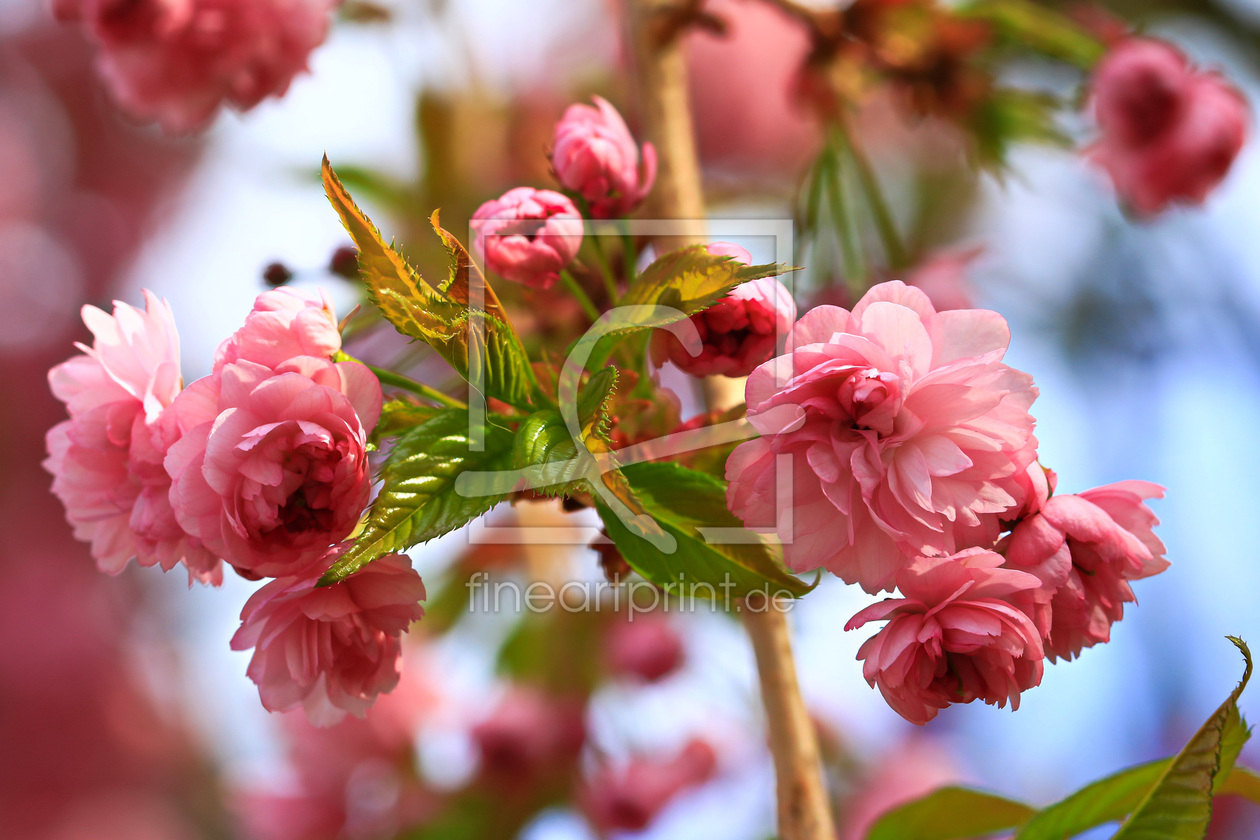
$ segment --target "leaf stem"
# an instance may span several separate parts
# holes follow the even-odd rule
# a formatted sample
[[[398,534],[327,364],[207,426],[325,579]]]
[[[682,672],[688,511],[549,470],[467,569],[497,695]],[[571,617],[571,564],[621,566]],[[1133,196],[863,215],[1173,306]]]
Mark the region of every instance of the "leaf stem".
[[[382,385],[390,385],[416,394],[430,400],[451,408],[467,408],[466,403],[443,393],[427,385],[395,372],[369,364],[353,358],[347,357],[348,361],[355,361],[365,366],[375,374]]]
[[[864,293],[867,283],[867,271],[851,203],[846,200],[846,189],[843,178],[844,173],[842,157],[832,147],[829,151],[824,181],[831,217],[836,227],[844,266],[845,278],[851,295],[855,301]]]
[[[602,315],[591,299],[572,274],[566,269],[562,269],[560,273],[561,280],[565,286],[574,296],[592,323],[597,322]]]
[[[636,280],[637,256],[634,245],[634,239],[630,232],[628,221],[623,219],[621,223],[621,234],[625,280],[627,288]]]
[[[599,265],[604,286],[609,297],[609,307],[616,307],[619,298],[619,294],[610,264],[599,236],[590,236],[595,257]]]
[[[876,227],[884,246],[890,268],[897,269],[906,266],[906,250],[897,231],[889,206],[884,196],[876,174],[869,160],[852,134],[841,124],[839,128],[840,139],[854,165],[863,191],[872,211]]]

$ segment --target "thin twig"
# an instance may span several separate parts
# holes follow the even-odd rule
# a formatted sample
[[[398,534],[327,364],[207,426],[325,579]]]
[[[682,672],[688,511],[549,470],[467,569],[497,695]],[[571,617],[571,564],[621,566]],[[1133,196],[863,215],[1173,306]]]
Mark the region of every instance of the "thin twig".
[[[763,613],[746,612],[748,631],[756,653],[770,741],[775,763],[779,809],[779,834],[782,840],[834,840],[835,832],[822,777],[816,735],[805,711],[795,674],[785,616],[771,604]],[[668,0],[633,0],[630,6],[638,95],[649,137],[656,146],[658,157],[658,177],[650,204],[658,219],[700,220],[707,217],[690,114],[685,61],[678,38],[654,38],[655,24],[675,6]],[[728,385],[708,388],[711,399],[715,403],[739,391],[737,380],[721,380]],[[703,237],[690,236],[686,244],[703,243]]]

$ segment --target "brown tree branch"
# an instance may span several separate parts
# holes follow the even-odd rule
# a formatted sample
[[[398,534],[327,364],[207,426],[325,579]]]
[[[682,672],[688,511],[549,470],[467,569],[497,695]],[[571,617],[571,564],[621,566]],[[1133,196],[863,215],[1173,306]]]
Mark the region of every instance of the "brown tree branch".
[[[630,19],[638,97],[647,135],[658,151],[658,176],[649,207],[657,219],[704,221],[706,214],[690,110],[687,74],[679,20],[702,13],[701,3],[694,0],[630,0]],[[785,614],[777,605],[765,599],[744,609],[745,622],[755,655],[767,721],[768,737],[776,771],[779,833],[782,840],[835,840],[831,810],[822,777],[817,736],[800,695]],[[710,378],[705,385],[711,408],[741,401],[742,382]],[[691,233],[676,238],[687,244],[702,243],[705,238]]]

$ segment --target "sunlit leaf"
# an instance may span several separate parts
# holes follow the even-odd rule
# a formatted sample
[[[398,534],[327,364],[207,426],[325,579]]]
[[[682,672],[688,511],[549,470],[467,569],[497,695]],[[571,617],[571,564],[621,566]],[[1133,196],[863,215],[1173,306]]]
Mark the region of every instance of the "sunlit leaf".
[[[866,835],[866,840],[966,840],[1013,829],[1035,813],[1031,806],[1000,796],[959,787],[946,787],[893,809],[879,817]]]
[[[396,441],[382,471],[383,486],[368,515],[367,523],[353,545],[321,579],[321,586],[342,580],[373,560],[445,534],[491,509],[502,498],[502,494],[476,492],[481,488],[473,487],[463,494],[455,489],[456,478],[463,472],[506,468],[506,458],[512,443],[512,433],[492,425],[479,429],[471,429],[467,409],[446,409]],[[474,441],[473,435],[482,435],[481,441]]]
[[[1154,795],[1164,781],[1172,779],[1171,788],[1188,782],[1199,806],[1196,818],[1204,816],[1202,804],[1209,799],[1213,776],[1218,775],[1222,789],[1233,775],[1230,770],[1250,732],[1237,710],[1236,700],[1250,675],[1251,663],[1249,652],[1244,644],[1236,641],[1248,662],[1243,681],[1179,756],[1147,763],[1126,769],[1089,785],[1037,813],[1016,835],[1017,840],[1060,840],[1078,835],[1095,827],[1122,820]],[[1206,756],[1207,778],[1186,771],[1190,764],[1198,767]],[[1167,837],[1203,837],[1201,831],[1198,835],[1170,833]],[[1137,834],[1130,837],[1158,836]],[[1174,768],[1186,756],[1186,762]]]
[[[978,163],[998,171],[1005,171],[1011,149],[1018,144],[1032,143],[1062,147],[1070,147],[1071,141],[1056,123],[1057,114],[1062,110],[1062,101],[1057,97],[1046,92],[1007,88],[996,88],[978,106],[970,117],[969,126],[975,141],[975,153]]]
[[[396,437],[406,433],[440,413],[443,409],[437,406],[425,405],[406,399],[391,399],[384,402],[379,420],[371,435],[374,442],[383,438]]]
[[[724,297],[735,287],[750,280],[779,275],[795,269],[777,264],[747,266],[728,257],[711,255],[702,244],[665,253],[641,272],[618,304],[622,307],[646,307],[640,310],[627,309],[624,323],[618,323],[618,332],[661,326],[702,311]],[[679,313],[665,318],[654,316],[647,319],[637,316],[636,312],[648,312],[647,307],[667,307]]]
[[[536,384],[530,362],[497,297],[456,238],[441,228],[436,211],[431,220],[435,230],[446,246],[451,260],[449,276],[439,290],[427,284],[391,243],[387,245],[369,218],[357,207],[325,157],[322,172],[326,193],[359,250],[360,273],[371,300],[400,333],[429,343],[474,387],[486,395],[519,407],[528,407]]]
[[[1243,677],[1229,697],[1205,723],[1163,772],[1115,835],[1115,840],[1201,840],[1206,833],[1210,819],[1214,782],[1222,766],[1223,745],[1238,744],[1237,730],[1245,727],[1237,706],[1237,702],[1252,673],[1252,659],[1246,644],[1240,639],[1229,637],[1242,653],[1246,663]]]
[[[742,529],[742,522],[727,510],[724,483],[714,477],[670,463],[641,463],[624,467],[623,474],[648,515],[677,542],[675,550],[669,554],[627,528],[615,514],[597,500],[597,507],[607,532],[630,565],[645,578],[660,585],[680,585],[680,592],[717,598],[739,598],[754,592],[798,596],[807,593],[811,587],[784,569],[774,548],[755,538],[748,542],[731,544],[709,543],[701,533],[700,528]]]
[[[461,310],[423,281],[419,275],[391,244],[386,244],[380,232],[371,221],[356,205],[325,157],[322,166],[322,177],[326,194],[358,249],[360,273],[366,285],[369,297],[393,325],[403,333],[427,341],[449,341],[455,333],[455,321]]]

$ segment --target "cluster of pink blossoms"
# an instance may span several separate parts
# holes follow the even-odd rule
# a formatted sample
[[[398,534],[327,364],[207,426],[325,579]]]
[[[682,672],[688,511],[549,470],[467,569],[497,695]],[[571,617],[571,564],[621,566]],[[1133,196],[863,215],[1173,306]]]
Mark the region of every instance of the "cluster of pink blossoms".
[[[640,149],[619,113],[607,101],[595,96],[596,107],[580,104],[570,106],[556,125],[552,156],[553,173],[568,194],[519,186],[481,205],[472,216],[476,252],[483,254],[486,267],[508,281],[540,289],[552,288],[580,250],[584,234],[583,215],[574,199],[584,204],[592,219],[621,218],[635,209],[649,193],[656,174],[655,151],[649,142]],[[796,306],[788,290],[774,278],[763,278],[738,285],[726,298],[690,319],[700,338],[699,351],[694,353],[670,333],[660,332],[653,337],[652,356],[658,366],[670,361],[690,375],[742,377],[775,354],[776,343],[796,319]],[[748,265],[752,259],[746,250],[732,243],[719,242],[709,245],[709,252]]]
[[[282,96],[295,76],[306,69],[307,56],[326,38],[331,11],[337,0],[53,0],[54,10],[62,20],[79,20],[99,48],[98,67],[118,104],[132,116],[145,121],[158,121],[168,132],[185,132],[203,128],[224,103],[246,111],[269,96]]]
[[[596,96],[596,107],[579,104],[570,106],[556,126],[552,157],[553,174],[569,194],[520,186],[480,206],[472,217],[476,251],[484,255],[487,268],[507,280],[536,288],[549,289],[576,256],[583,239],[583,217],[573,199],[583,202],[594,218],[614,218],[628,214],[639,205],[651,189],[656,175],[656,154],[650,143],[640,149],[620,115],[608,102]]]
[[[1140,215],[1159,213],[1176,201],[1198,204],[1223,180],[1246,141],[1249,116],[1245,98],[1219,74],[1196,70],[1175,46],[1155,39],[1129,38],[1114,47],[1097,67],[1092,82],[1094,108],[1102,136],[1089,150],[1090,157],[1108,172],[1120,196]]]
[[[850,630],[877,619],[889,623],[861,648],[865,677],[905,719],[924,724],[950,703],[978,700],[1017,708],[1020,692],[1040,684],[1044,659],[1071,658],[1085,648],[1109,639],[1111,624],[1122,617],[1124,604],[1135,600],[1130,583],[1167,568],[1146,500],[1163,492],[1149,482],[1120,482],[1077,495],[1052,496],[1053,482],[1037,461],[1031,406],[1037,393],[1029,376],[1002,363],[1010,335],[1004,318],[987,310],[936,311],[923,291],[890,281],[872,288],[851,311],[823,305],[807,313],[791,330],[784,354],[760,366],[747,381],[748,418],[761,437],[740,445],[727,462],[728,506],[750,526],[776,528],[789,566],[799,572],[823,567],[872,594],[897,588],[903,596],[869,607],[850,620]]]
[[[374,374],[358,362],[334,362],[342,343],[330,302],[285,288],[261,294],[242,328],[220,345],[211,374],[182,389],[177,335],[169,307],[147,292],[145,311],[117,302],[113,316],[87,305],[82,316],[94,336],[93,346],[49,372],[53,393],[66,404],[70,418],[49,431],[47,467],[77,537],[89,541],[100,569],[117,575],[134,556],[139,564],[169,570],[182,563],[192,579],[218,585],[224,561],[246,578],[276,577],[249,599],[233,647],[256,650],[248,670],[267,708],[276,711],[303,705],[313,721],[334,721],[347,711],[361,714],[378,694],[397,684],[400,634],[422,615],[423,584],[403,557],[386,558],[342,583],[317,590],[315,583],[345,548],[371,493],[366,437],[380,415],[383,394]]]

